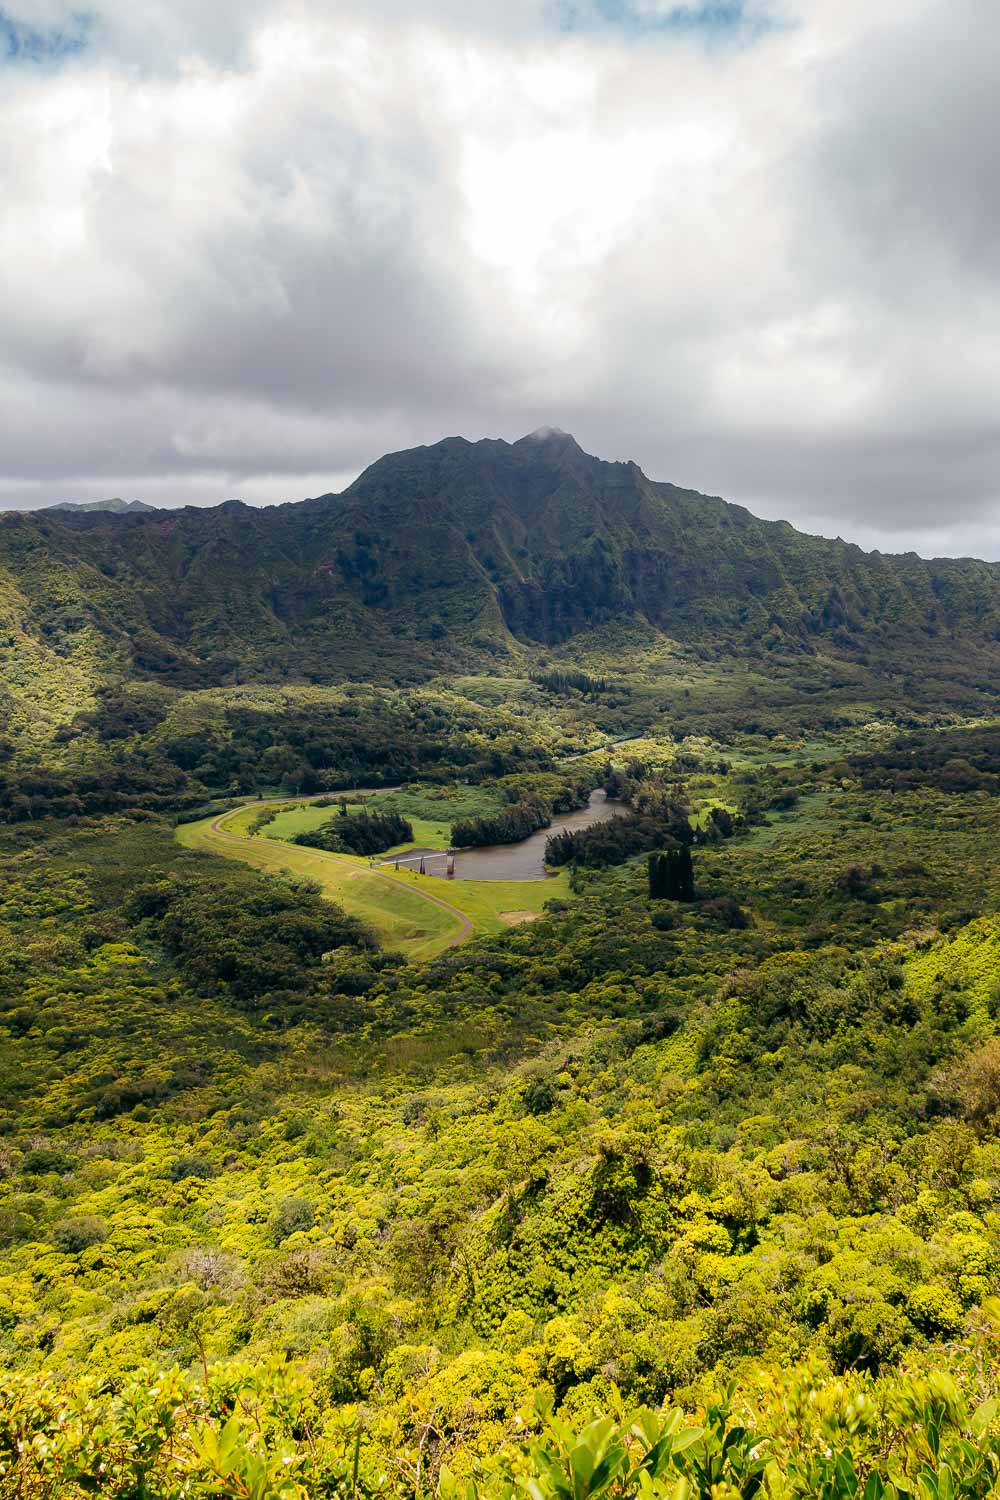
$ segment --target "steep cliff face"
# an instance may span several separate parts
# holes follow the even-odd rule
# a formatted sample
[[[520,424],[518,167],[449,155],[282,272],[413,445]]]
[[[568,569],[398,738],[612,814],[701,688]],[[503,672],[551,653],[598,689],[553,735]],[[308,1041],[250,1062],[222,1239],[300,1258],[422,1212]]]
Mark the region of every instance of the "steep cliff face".
[[[411,558],[422,550],[410,527],[424,528],[435,537],[437,556],[451,555],[468,584],[483,576],[495,587],[506,625],[515,636],[551,642],[616,615],[634,613],[675,634],[721,630],[738,638],[773,628],[789,636],[879,635],[889,628],[933,633],[958,629],[989,640],[1000,630],[1000,567],[979,562],[868,555],[855,546],[802,535],[786,523],[761,521],[739,506],[648,479],[634,463],[605,463],[584,453],[570,436],[550,430],[512,444],[455,440],[379,460],[341,498],[341,517],[351,526],[367,526],[376,539],[377,570],[391,570],[400,588],[408,586],[402,543]]]
[[[895,641],[963,640],[991,660],[1000,638],[1000,566],[972,561],[888,557],[799,533],[785,523],[765,522],[719,499],[651,481],[633,463],[606,463],[587,454],[566,434],[547,429],[516,442],[450,440],[380,459],[343,493],[257,511],[233,501],[213,509],[117,515],[52,511],[0,517],[0,625],[6,632],[4,683],[57,671],[84,685],[118,675],[148,677],[188,687],[223,681],[412,676],[518,652],[518,642],[553,644],[610,620],[635,618],[682,639],[756,649],[769,642],[807,652],[823,640],[836,649],[891,653]]]

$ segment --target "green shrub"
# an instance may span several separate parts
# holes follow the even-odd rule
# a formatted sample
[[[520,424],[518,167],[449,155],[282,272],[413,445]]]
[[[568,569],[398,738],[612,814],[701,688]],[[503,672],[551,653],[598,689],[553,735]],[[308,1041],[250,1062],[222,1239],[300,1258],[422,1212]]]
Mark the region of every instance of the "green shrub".
[[[176,1158],[169,1164],[167,1175],[172,1182],[179,1182],[187,1178],[193,1178],[205,1180],[212,1178],[216,1173],[216,1168],[210,1160],[200,1154],[192,1154]]]
[[[924,1333],[933,1336],[952,1336],[961,1331],[964,1321],[964,1313],[959,1299],[947,1288],[939,1285],[923,1284],[914,1288],[907,1297],[906,1312],[911,1321]]]
[[[311,1201],[299,1196],[290,1196],[282,1201],[276,1208],[269,1221],[269,1228],[273,1242],[277,1245],[295,1233],[310,1229],[315,1221],[315,1206]]]
[[[108,1236],[108,1227],[103,1219],[92,1215],[87,1215],[74,1218],[68,1218],[57,1222],[52,1228],[52,1238],[57,1247],[68,1254],[77,1254],[95,1244],[103,1242]]]

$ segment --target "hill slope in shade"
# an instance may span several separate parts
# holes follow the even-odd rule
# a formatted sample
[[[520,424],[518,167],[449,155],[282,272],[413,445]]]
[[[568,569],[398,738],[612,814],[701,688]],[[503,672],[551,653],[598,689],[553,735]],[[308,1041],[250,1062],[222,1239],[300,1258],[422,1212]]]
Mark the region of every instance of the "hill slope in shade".
[[[635,463],[607,463],[585,453],[569,435],[548,428],[516,442],[454,439],[381,458],[342,494],[258,510],[232,500],[215,508],[117,514],[69,509],[0,517],[0,635],[7,643],[4,676],[22,694],[40,690],[54,671],[83,692],[118,676],[195,687],[245,680],[409,680],[505,657],[515,661],[609,622],[631,622],[700,647],[743,653],[824,651],[891,665],[914,646],[922,657],[974,661],[981,678],[1000,677],[1000,565],[976,561],[867,554],[853,545],[808,536],[715,498],[650,480]]]

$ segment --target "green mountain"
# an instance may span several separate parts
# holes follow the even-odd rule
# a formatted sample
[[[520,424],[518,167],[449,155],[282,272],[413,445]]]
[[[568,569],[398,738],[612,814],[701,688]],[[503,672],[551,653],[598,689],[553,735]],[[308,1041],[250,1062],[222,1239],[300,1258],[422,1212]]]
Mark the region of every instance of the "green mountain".
[[[895,630],[960,631],[995,640],[1000,626],[1000,566],[969,560],[924,561],[913,554],[891,557],[799,533],[789,523],[761,521],[740,506],[647,478],[635,463],[607,463],[584,453],[571,436],[545,428],[515,443],[455,439],[381,459],[338,499],[340,523],[355,540],[338,551],[338,569],[358,598],[387,606],[430,585],[437,591],[454,582],[462,592],[493,601],[507,630],[520,639],[555,643],[605,620],[633,614],[680,638],[720,634],[743,643],[771,635],[807,646],[811,636],[834,636],[848,646],[864,636],[890,636]]]
[[[127,501],[117,496],[108,500],[89,502],[59,502],[42,509],[49,511],[65,511],[79,513],[138,514],[155,512],[156,508],[142,501],[137,500]]]
[[[54,670],[68,691],[119,678],[152,680],[187,688],[251,680],[334,682],[348,676],[380,682],[407,681],[505,658],[515,663],[610,622],[631,622],[700,648],[747,654],[832,652],[886,663],[916,651],[923,660],[957,654],[986,680],[1000,675],[1000,564],[867,554],[854,545],[802,535],[785,522],[766,522],[723,500],[648,479],[635,463],[609,463],[587,455],[569,435],[548,428],[516,442],[454,439],[381,458],[343,493],[260,510],[232,501],[211,509],[123,513],[53,510],[0,517],[0,628],[8,646],[5,680],[21,694],[47,691]]]

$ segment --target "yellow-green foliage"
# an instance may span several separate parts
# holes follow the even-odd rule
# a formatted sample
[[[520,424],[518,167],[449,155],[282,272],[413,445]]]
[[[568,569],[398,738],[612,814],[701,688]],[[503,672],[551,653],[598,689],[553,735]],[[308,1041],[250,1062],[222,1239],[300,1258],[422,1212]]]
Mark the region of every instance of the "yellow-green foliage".
[[[914,958],[908,967],[908,986],[915,996],[924,1001],[949,990],[960,993],[986,1018],[1000,1008],[1000,926],[995,919],[985,918],[968,923],[952,940],[936,944]]]
[[[556,1500],[571,1454],[616,1453],[606,1491],[625,1500],[696,1493],[849,1494],[988,1494],[996,1479],[992,1438],[996,1355],[994,1299],[1000,1289],[1000,1040],[986,976],[997,954],[1000,810],[990,802],[923,787],[890,795],[862,791],[848,774],[793,766],[712,773],[706,792],[771,817],[773,798],[818,785],[823,807],[789,805],[770,845],[737,836],[695,850],[696,902],[649,902],[641,865],[578,874],[541,920],[411,963],[383,954],[311,889],[186,846],[160,818],[130,816],[6,829],[0,928],[0,1328],[9,1466],[18,1425],[22,1496],[84,1494],[102,1442],[108,1494],[143,1494],[135,1463],[149,1459],[145,1494],[292,1495],[442,1491]],[[644,1418],[619,1415],[668,1406],[701,1435],[643,1481]],[[238,844],[286,860],[290,850],[256,836]],[[751,1431],[720,1453],[719,1425]],[[729,1416],[710,1416],[736,1378]],[[724,896],[751,919],[731,925]],[[246,829],[257,807],[225,822]]]
[[[0,1486],[20,1500],[78,1500],[95,1492],[115,1500],[185,1500],[196,1496],[251,1500],[316,1500],[316,1496],[436,1496],[440,1500],[715,1500],[723,1496],[888,1500],[933,1496],[991,1497],[1000,1478],[1000,1431],[994,1391],[996,1364],[980,1367],[980,1385],[948,1375],[884,1380],[832,1379],[808,1364],[749,1382],[690,1410],[629,1409],[609,1386],[607,1414],[556,1415],[550,1392],[530,1389],[532,1372],[515,1357],[467,1352],[399,1424],[372,1423],[362,1406],[328,1418],[294,1365],[279,1362],[205,1369],[202,1377],[141,1372],[113,1395],[96,1382],[69,1388],[44,1381],[0,1378]],[[449,1437],[476,1427],[480,1442],[470,1463],[456,1469],[441,1462]],[[427,1352],[415,1347],[386,1374],[394,1396],[406,1395],[406,1361],[418,1366]],[[506,1426],[502,1417],[512,1398],[521,1403],[516,1425]]]

